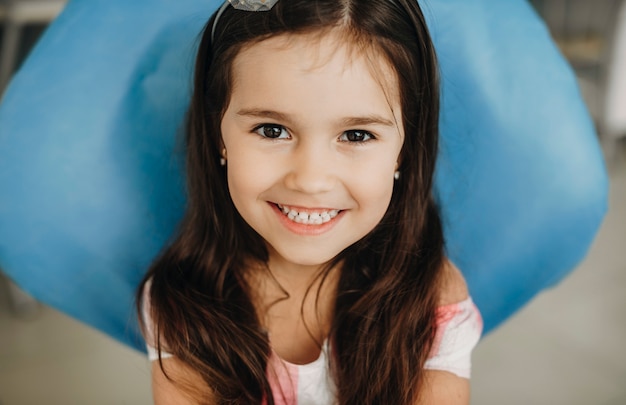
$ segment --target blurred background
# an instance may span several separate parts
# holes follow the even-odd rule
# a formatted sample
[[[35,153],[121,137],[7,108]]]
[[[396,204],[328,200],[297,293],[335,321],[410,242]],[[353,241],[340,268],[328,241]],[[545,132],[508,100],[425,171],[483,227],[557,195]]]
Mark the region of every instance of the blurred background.
[[[474,354],[472,390],[472,404],[511,404],[626,405],[626,173],[626,7],[623,0],[533,0],[532,4],[546,22],[555,40],[576,71],[584,98],[595,121],[606,160],[611,183],[608,215],[587,257],[572,274],[556,287],[541,294],[507,322],[482,340]],[[149,364],[143,354],[134,351],[46,306],[36,303],[0,274],[0,405],[63,404],[151,404]],[[62,10],[65,0],[0,0],[0,93],[47,25]]]

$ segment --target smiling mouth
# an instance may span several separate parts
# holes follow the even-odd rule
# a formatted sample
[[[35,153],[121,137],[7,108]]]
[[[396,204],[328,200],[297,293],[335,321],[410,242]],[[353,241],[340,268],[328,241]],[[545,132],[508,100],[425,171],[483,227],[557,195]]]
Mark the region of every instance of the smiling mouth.
[[[307,225],[320,225],[329,222],[338,215],[341,211],[336,209],[326,210],[304,210],[279,204],[275,204],[283,214],[287,218],[295,223]]]

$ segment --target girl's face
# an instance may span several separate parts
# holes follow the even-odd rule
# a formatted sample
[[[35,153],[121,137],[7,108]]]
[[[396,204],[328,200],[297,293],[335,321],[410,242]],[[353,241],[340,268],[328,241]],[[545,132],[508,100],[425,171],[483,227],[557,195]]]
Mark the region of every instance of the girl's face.
[[[395,74],[381,55],[357,51],[341,43],[338,35],[332,32],[321,37],[308,35],[274,37],[245,48],[236,56],[232,67],[233,83],[231,98],[221,124],[224,147],[226,151],[229,192],[240,216],[267,241],[271,262],[313,266],[324,264],[371,231],[382,218],[390,203],[397,164],[404,137],[397,80]]]

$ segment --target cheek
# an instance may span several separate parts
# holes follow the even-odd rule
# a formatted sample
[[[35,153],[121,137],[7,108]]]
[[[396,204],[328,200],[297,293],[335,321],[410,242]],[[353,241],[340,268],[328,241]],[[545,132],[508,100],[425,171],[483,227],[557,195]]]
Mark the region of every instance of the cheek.
[[[276,168],[272,166],[272,163],[245,149],[232,147],[232,153],[228,150],[227,171],[227,178],[229,191],[232,199],[238,210],[243,214],[242,210],[251,210],[250,206],[263,199],[264,194],[276,181],[277,172]]]
[[[367,210],[372,216],[372,220],[379,221],[385,213],[390,203],[394,184],[393,173],[386,170],[375,175],[369,174],[361,177],[353,189],[355,194],[354,196],[359,202],[361,208]]]
[[[390,204],[393,191],[393,178],[389,179],[390,178],[386,178],[380,180],[379,184],[380,190],[377,207],[379,211],[379,221],[382,217],[386,212]]]
[[[256,163],[253,157],[250,153],[244,142],[236,136],[237,132],[223,123],[222,127],[224,146],[226,150],[227,159],[226,164],[228,184],[229,190],[234,201],[237,194],[250,192],[255,180],[253,177],[259,172],[253,169]]]
[[[246,160],[232,159],[229,158],[227,165],[227,178],[229,191],[233,200],[238,208],[240,207],[241,203],[253,196],[258,192],[260,182],[255,173],[251,164],[247,164]]]

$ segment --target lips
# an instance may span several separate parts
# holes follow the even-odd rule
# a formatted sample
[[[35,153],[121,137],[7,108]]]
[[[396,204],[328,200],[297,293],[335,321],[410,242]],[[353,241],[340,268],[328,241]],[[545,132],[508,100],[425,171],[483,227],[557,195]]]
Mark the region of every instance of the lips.
[[[329,222],[339,214],[342,210],[332,209],[306,209],[298,207],[291,207],[286,205],[276,204],[276,205],[282,214],[291,221],[295,223],[307,225],[321,225]]]

